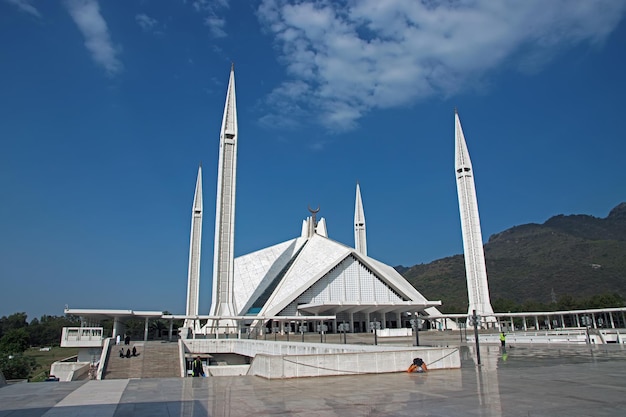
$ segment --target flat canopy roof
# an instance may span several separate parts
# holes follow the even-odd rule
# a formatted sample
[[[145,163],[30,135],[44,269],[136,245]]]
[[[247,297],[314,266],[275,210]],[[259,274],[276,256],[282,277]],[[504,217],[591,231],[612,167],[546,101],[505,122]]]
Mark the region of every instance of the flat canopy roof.
[[[69,315],[73,315],[98,319],[131,318],[161,318],[170,320],[177,319],[214,320],[235,320],[239,321],[246,320],[290,320],[332,320],[337,317],[333,315],[294,316],[222,316],[200,315],[180,315],[164,314],[158,311],[144,311],[111,309],[73,309],[67,308],[63,311]]]
[[[157,311],[140,311],[132,310],[110,309],[74,309],[66,308],[64,311],[65,314],[87,317],[98,318],[102,319],[105,318],[111,319],[112,318],[159,318],[163,316],[163,312]]]
[[[385,303],[375,302],[326,302],[302,304],[298,306],[298,311],[304,311],[308,313],[317,314],[321,312],[328,312],[335,315],[342,312],[349,312],[353,313],[362,312],[377,312],[384,313],[397,312],[395,313],[422,311],[426,308],[433,307],[441,305],[441,301],[428,301],[424,302],[410,301],[394,302]]]

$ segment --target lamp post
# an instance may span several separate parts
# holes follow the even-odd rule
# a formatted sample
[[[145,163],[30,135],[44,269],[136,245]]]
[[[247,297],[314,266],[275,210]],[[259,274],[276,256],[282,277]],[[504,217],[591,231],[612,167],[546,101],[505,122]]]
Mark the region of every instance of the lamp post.
[[[416,314],[416,318],[415,319],[411,319],[410,322],[415,332],[416,342],[415,346],[419,346],[419,327],[421,323],[421,319],[418,319]]]
[[[344,345],[345,343],[346,345],[346,332],[348,328],[349,325],[345,322],[341,324],[340,323],[338,327],[339,331],[343,332]]]
[[[474,327],[475,341],[476,344],[477,362],[478,365],[481,365],[480,351],[479,344],[478,327],[478,323],[480,320],[480,316],[476,316],[476,310],[473,310],[472,316],[471,317],[471,321]]]
[[[376,321],[372,321],[374,322],[370,322],[370,329],[373,330],[374,334],[374,344],[377,345],[377,330],[380,329],[380,322]]]

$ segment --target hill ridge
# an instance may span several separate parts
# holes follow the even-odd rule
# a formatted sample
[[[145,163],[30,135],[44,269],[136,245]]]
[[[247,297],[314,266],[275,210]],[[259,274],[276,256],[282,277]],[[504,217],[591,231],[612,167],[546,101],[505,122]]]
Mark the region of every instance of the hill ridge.
[[[604,218],[581,214],[569,215],[558,215],[551,217],[542,224],[530,223],[516,226],[490,236],[484,247],[490,293],[492,304],[498,299],[511,300],[517,303],[533,302],[550,303],[554,296],[589,297],[601,294],[616,293],[622,296],[626,295],[626,203],[620,203]],[[465,312],[467,308],[467,292],[463,254],[458,254],[436,260],[427,264],[420,264],[409,267],[401,266],[395,268],[428,299],[441,300],[444,312]]]

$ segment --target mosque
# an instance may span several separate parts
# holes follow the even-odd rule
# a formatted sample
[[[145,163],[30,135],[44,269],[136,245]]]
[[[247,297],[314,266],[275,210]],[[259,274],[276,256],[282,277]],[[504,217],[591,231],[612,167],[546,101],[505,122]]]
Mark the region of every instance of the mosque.
[[[367,252],[366,224],[360,186],[356,184],[354,220],[354,248],[328,238],[325,218],[317,218],[318,209],[309,209],[311,215],[302,221],[301,236],[234,258],[234,243],[238,133],[234,68],[231,67],[220,134],[215,222],[212,301],[209,315],[199,313],[202,224],[204,212],[202,198],[202,167],[198,171],[192,209],[186,311],[184,315],[167,315],[167,319],[185,319],[183,338],[212,334],[257,332],[367,332],[376,329],[398,335],[410,334],[412,328],[456,329],[456,322],[442,315],[437,308],[442,302],[428,300],[392,267],[369,256]],[[484,317],[494,314],[490,303],[471,163],[458,116],[455,111],[456,172],[470,306],[469,315],[475,310]],[[108,316],[115,319],[113,333],[121,331],[115,326],[128,317],[156,318],[159,312],[73,310],[67,308],[65,313],[96,317]]]
[[[234,258],[235,203],[238,136],[234,68],[231,68],[220,136],[213,270],[213,295],[210,317],[204,325],[192,317],[198,316],[199,276],[202,211],[201,169],[199,168],[193,207],[190,247],[186,325],[195,332],[221,332],[225,328],[240,328],[242,320],[250,324],[258,318],[275,328],[278,323],[281,332],[295,330],[292,326],[298,318],[314,316],[330,316],[334,319],[319,321],[328,331],[337,332],[339,322],[349,332],[363,332],[378,328],[402,329],[424,320],[427,326],[432,324],[428,317],[442,317],[436,307],[442,302],[428,300],[393,268],[367,255],[366,223],[360,187],[356,185],[354,221],[354,248],[329,239],[325,220],[316,216],[319,209],[314,210],[309,207],[311,215],[303,221],[301,236],[249,254]],[[469,314],[478,308],[479,314],[494,314],[490,304],[472,169],[458,115],[455,113],[456,163],[457,179],[464,243],[467,252],[468,290],[471,298]],[[455,328],[455,322],[441,319],[446,328]]]

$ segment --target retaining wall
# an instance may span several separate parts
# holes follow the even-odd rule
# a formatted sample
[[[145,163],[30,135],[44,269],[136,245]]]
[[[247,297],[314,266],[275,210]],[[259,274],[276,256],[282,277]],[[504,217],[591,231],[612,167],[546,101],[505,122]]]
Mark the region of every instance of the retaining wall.
[[[192,353],[234,353],[254,358],[247,374],[264,377],[268,379],[373,373],[403,372],[409,367],[415,357],[422,358],[430,370],[460,368],[460,356],[458,348],[381,346],[287,342],[275,342],[241,339],[201,339],[201,340],[184,340],[186,350]],[[209,367],[211,374],[215,368],[230,368],[226,367]]]

